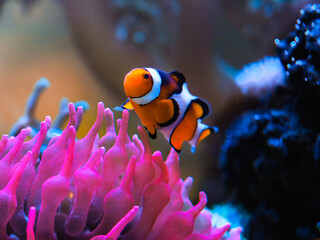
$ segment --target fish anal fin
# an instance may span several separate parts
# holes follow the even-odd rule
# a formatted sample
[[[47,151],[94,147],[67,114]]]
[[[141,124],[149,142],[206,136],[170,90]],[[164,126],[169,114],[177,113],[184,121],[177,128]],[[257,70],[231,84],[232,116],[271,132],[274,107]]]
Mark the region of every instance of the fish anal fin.
[[[169,73],[170,75],[177,84],[177,85],[181,87],[186,81],[185,76],[181,73],[177,71],[173,71]]]
[[[208,129],[204,129],[201,133],[197,143],[197,145],[204,139],[209,136],[212,132],[212,129],[210,128],[206,128]]]
[[[120,106],[124,109],[131,110],[133,110],[133,106],[129,99],[127,99],[127,101],[123,104]]]
[[[218,128],[216,127],[209,126],[205,124],[201,123],[201,120],[198,120],[198,123],[197,128],[195,134],[195,135],[191,141],[189,141],[189,142],[191,146],[191,150],[193,154],[197,148],[199,143],[213,133],[214,133],[218,132]]]

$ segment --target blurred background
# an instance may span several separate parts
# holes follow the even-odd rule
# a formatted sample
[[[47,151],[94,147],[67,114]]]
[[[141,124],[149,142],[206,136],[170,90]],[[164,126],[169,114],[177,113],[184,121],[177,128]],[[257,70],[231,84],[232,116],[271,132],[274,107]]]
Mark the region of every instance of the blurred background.
[[[23,113],[26,99],[31,92],[34,83],[41,77],[49,78],[51,85],[41,97],[36,114],[41,121],[48,114],[54,118],[58,112],[60,98],[67,97],[72,101],[86,100],[90,105],[90,109],[85,115],[78,136],[84,136],[95,120],[97,103],[102,100],[107,108],[121,105],[126,100],[123,88],[123,79],[126,73],[135,67],[151,67],[170,72],[176,70],[185,74],[191,93],[207,100],[212,106],[213,114],[203,122],[217,126],[221,129],[220,133],[211,136],[202,143],[195,154],[190,153],[189,146],[185,143],[181,156],[181,163],[183,179],[190,175],[195,178],[193,193],[198,193],[200,188],[208,192],[210,203],[228,199],[228,195],[219,181],[216,166],[221,144],[224,138],[224,131],[237,114],[246,109],[243,96],[234,84],[233,77],[245,65],[268,56],[275,56],[274,38],[281,39],[293,30],[295,21],[299,16],[299,11],[308,1],[302,0],[142,0],[8,0],[0,0],[0,88],[1,104],[0,133],[5,134]],[[160,135],[157,140],[152,140],[153,150],[161,150],[166,157],[169,150],[169,143]],[[130,135],[137,132],[136,128],[140,121],[133,111],[130,115]],[[120,113],[116,113],[116,117],[120,117]]]

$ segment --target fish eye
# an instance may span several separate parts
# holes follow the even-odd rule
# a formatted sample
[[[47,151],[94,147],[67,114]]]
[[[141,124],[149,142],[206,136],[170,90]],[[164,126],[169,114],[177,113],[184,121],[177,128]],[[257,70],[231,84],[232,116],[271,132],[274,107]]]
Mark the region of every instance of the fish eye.
[[[144,78],[147,79],[151,78],[150,77],[150,75],[148,74],[144,74]]]

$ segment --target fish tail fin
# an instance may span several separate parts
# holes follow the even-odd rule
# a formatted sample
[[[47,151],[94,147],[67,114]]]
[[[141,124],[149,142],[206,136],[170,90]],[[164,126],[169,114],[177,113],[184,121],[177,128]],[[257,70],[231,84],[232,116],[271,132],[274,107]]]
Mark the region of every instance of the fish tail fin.
[[[197,147],[200,142],[211,134],[213,133],[217,133],[218,132],[218,128],[216,127],[209,126],[205,124],[201,123],[201,120],[198,120],[197,128],[195,132],[194,136],[189,142],[191,146],[191,152],[193,153],[195,152]]]

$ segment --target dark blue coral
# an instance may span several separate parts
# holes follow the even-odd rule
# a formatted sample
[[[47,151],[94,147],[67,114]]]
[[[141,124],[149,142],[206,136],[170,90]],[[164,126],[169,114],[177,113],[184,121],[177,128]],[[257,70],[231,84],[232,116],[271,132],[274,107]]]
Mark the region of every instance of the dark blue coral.
[[[252,214],[251,227],[248,233],[249,239],[318,239],[320,234],[316,226],[320,219],[320,209],[319,205],[320,195],[320,118],[318,113],[320,108],[320,3],[306,6],[301,12],[301,16],[297,21],[294,31],[284,40],[276,40],[277,53],[286,72],[286,78],[287,86],[278,89],[256,109],[242,115],[231,127],[227,132],[220,159],[223,174],[229,188],[237,191],[234,200],[243,204]]]

